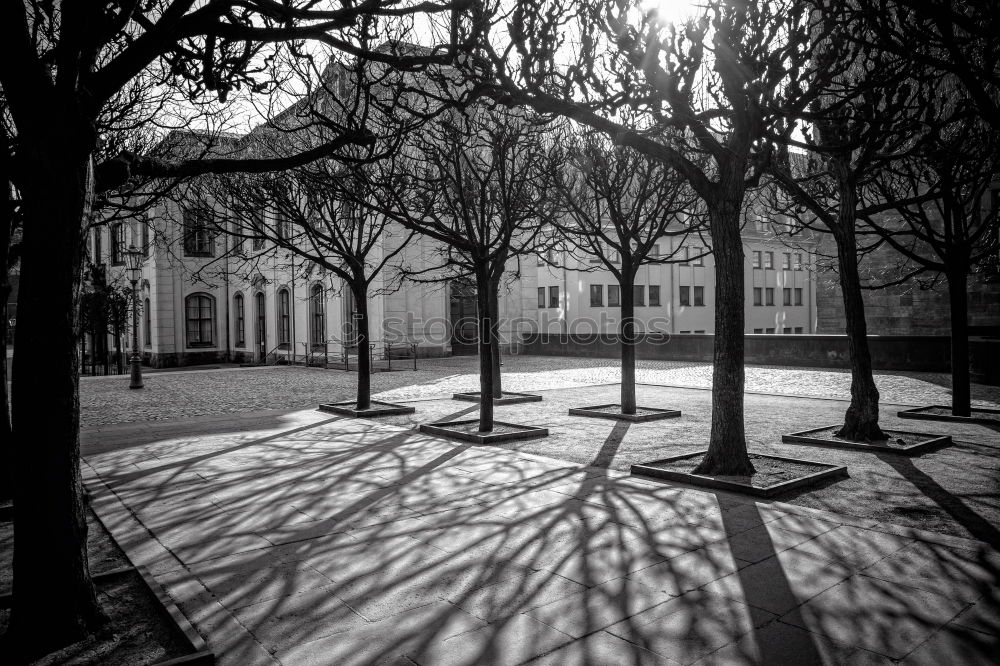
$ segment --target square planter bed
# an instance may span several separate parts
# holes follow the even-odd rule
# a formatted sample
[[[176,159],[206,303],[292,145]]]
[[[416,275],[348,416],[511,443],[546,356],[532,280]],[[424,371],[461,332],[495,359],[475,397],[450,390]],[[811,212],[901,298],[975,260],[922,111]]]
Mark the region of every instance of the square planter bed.
[[[189,665],[207,666],[215,663],[215,657],[202,638],[159,585],[143,567],[124,567],[92,576],[101,604],[115,603],[115,607],[105,607],[111,621],[110,630],[127,640],[115,646],[105,658],[113,663],[149,662],[151,650],[166,652],[167,658],[153,663],[157,666]],[[10,608],[11,595],[0,595],[0,608]],[[66,649],[80,650],[77,644]]]
[[[882,430],[889,436],[887,440],[868,442],[847,439],[833,435],[841,426],[837,424],[784,435],[781,440],[785,443],[863,450],[882,453],[892,453],[904,455],[914,455],[932,449],[950,445],[952,441],[951,436],[944,436],[893,430]]]
[[[544,396],[506,391],[498,398],[494,398],[494,405],[504,405],[542,401]],[[480,403],[480,392],[466,392],[453,394],[452,398],[456,400]]]
[[[494,430],[486,433],[478,431],[479,419],[443,422],[420,425],[420,431],[426,433],[453,439],[481,444],[491,444],[517,440],[538,438],[548,436],[549,432],[547,428],[494,421]]]
[[[620,420],[632,422],[643,422],[680,417],[682,412],[675,410],[637,406],[635,414],[622,414],[621,405],[616,403],[568,409],[570,415]]]
[[[977,407],[972,407],[968,417],[953,415],[950,407],[938,405],[927,406],[903,410],[897,413],[900,418],[932,420],[1000,426],[1000,409],[996,409]]]
[[[394,415],[411,414],[415,412],[415,407],[372,400],[369,408],[364,410],[357,410],[355,401],[347,401],[335,403],[328,403],[319,405],[318,410],[358,418],[364,418]]]
[[[758,497],[771,497],[787,491],[815,485],[824,480],[848,475],[845,467],[812,461],[750,453],[750,458],[757,471],[752,477],[731,475],[711,476],[691,473],[705,455],[707,451],[696,451],[646,463],[632,465],[630,473],[711,488],[736,492]]]

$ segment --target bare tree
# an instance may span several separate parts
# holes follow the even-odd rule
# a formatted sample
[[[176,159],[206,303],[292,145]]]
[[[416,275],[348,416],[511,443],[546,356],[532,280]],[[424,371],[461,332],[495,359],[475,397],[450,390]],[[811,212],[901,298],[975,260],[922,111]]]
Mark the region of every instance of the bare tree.
[[[841,69],[840,75],[822,82],[811,105],[789,118],[803,129],[801,139],[789,134],[777,139],[785,146],[782,158],[771,162],[770,172],[801,213],[796,219],[800,225],[832,235],[837,249],[837,271],[842,294],[852,374],[851,399],[839,436],[858,441],[873,441],[886,439],[879,425],[879,393],[874,381],[858,261],[866,240],[858,238],[859,219],[885,209],[887,204],[873,195],[868,186],[896,157],[912,149],[929,127],[941,122],[931,91],[920,78],[923,73],[890,52],[874,49],[853,37],[864,28],[841,3],[819,1],[816,12],[825,26],[814,48],[815,61],[820,67]],[[803,150],[806,154],[789,154],[787,146]]]
[[[968,281],[977,269],[995,261],[1000,247],[1000,212],[991,187],[1000,177],[1000,142],[994,129],[975,115],[938,129],[923,139],[915,153],[883,170],[871,185],[883,200],[893,205],[885,214],[863,216],[870,230],[903,256],[905,263],[891,281],[895,284],[929,275],[932,280],[943,275],[947,285],[950,307],[952,391],[952,413],[957,416],[970,416],[971,403],[968,328]]]
[[[535,243],[551,202],[541,180],[546,156],[545,135],[540,119],[528,113],[507,111],[499,107],[476,106],[434,121],[409,138],[400,157],[375,163],[369,172],[372,177],[371,198],[357,202],[391,218],[436,244],[436,257],[430,257],[431,266],[407,270],[409,279],[443,281],[471,279],[476,287],[480,381],[480,432],[493,431],[494,399],[502,396],[499,368],[499,292],[511,261],[535,251]]]
[[[636,413],[635,368],[635,346],[637,339],[634,289],[636,276],[641,266],[676,262],[682,248],[680,244],[668,251],[658,242],[666,238],[682,238],[699,232],[702,221],[698,213],[699,199],[673,169],[630,148],[616,146],[603,134],[591,130],[575,135],[566,132],[557,142],[549,173],[555,194],[559,197],[559,212],[553,217],[550,225],[560,240],[578,252],[595,259],[618,280],[620,292],[619,342],[621,351],[621,412],[630,415]],[[681,261],[689,259],[686,250]]]
[[[472,93],[565,116],[606,134],[618,145],[628,146],[676,170],[705,203],[717,269],[712,426],[708,452],[696,472],[712,474],[749,474],[754,470],[747,453],[743,414],[744,365],[744,284],[741,212],[747,192],[758,185],[763,166],[772,158],[771,137],[789,134],[788,111],[806,107],[810,96],[804,80],[831,76],[835,73],[813,67],[810,36],[822,28],[802,3],[787,1],[758,3],[730,0],[709,3],[700,17],[677,27],[654,10],[644,11],[628,0],[556,0],[541,8],[521,2],[512,13],[496,12],[474,58],[468,59],[471,75],[480,81]],[[614,117],[624,107],[636,110],[623,122]]]
[[[157,84],[179,90],[193,100],[217,94],[222,103],[236,90],[268,91],[268,72],[260,64],[284,43],[295,49],[308,39],[324,42],[346,53],[402,67],[417,67],[454,58],[454,44],[410,57],[367,47],[368,39],[391,23],[430,13],[452,14],[457,22],[460,3],[401,3],[394,0],[376,0],[326,9],[309,0],[276,3],[269,0],[155,0],[145,3],[56,3],[32,0],[0,4],[0,81],[17,135],[15,182],[22,199],[24,239],[15,366],[32,369],[14,374],[12,425],[17,469],[43,471],[16,475],[14,605],[9,630],[24,657],[36,656],[74,641],[103,622],[88,570],[79,447],[77,316],[84,230],[97,191],[114,189],[135,174],[175,177],[222,171],[252,170],[259,173],[301,164],[368,140],[365,132],[341,136],[322,147],[282,159],[164,161],[125,155],[96,169],[95,162],[100,136],[97,122],[103,106],[146,72]],[[50,406],[51,417],[40,422],[34,415],[39,403]]]

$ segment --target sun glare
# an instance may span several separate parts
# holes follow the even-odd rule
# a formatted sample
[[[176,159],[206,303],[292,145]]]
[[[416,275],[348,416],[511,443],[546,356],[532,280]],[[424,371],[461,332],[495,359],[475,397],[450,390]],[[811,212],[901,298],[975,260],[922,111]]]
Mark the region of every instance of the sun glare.
[[[641,7],[647,11],[656,11],[662,20],[674,23],[680,23],[700,13],[702,8],[705,4],[705,0],[641,0]]]

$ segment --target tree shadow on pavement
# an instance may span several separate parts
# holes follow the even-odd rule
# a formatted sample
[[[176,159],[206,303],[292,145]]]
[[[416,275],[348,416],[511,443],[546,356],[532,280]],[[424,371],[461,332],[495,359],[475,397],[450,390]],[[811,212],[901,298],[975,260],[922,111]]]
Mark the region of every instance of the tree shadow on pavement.
[[[463,445],[367,422],[331,420],[235,447],[232,436],[210,435],[178,452],[158,443],[88,457],[101,498],[96,508],[113,526],[138,521],[145,530],[127,550],[138,552],[152,540],[167,554],[146,563],[226,664],[252,661],[253,649],[263,649],[284,663],[365,664],[404,658],[420,663],[571,663],[692,662],[713,656],[725,663],[789,663],[788,654],[809,658],[839,654],[812,631],[838,632],[824,624],[828,611],[822,604],[802,611],[804,628],[794,623],[801,604],[855,573],[843,563],[831,577],[832,564],[848,556],[859,535],[822,539],[841,526],[794,516],[770,507],[720,494],[684,489],[491,447]],[[623,422],[604,442],[594,462],[613,459],[629,425]],[[113,508],[112,495],[129,509]]]

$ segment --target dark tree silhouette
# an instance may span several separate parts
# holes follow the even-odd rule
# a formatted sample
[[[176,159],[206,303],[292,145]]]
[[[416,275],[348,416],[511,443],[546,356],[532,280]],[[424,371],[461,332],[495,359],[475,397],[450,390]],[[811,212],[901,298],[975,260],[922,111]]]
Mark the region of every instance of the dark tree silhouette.
[[[874,179],[873,188],[884,201],[894,203],[889,212],[879,215],[866,215],[864,219],[870,230],[904,257],[892,281],[896,284],[911,279],[944,277],[949,295],[951,336],[952,410],[955,416],[970,416],[971,403],[968,328],[968,281],[977,270],[995,261],[1000,250],[1000,214],[992,187],[1000,177],[1000,143],[995,129],[976,116],[965,118],[933,132],[922,140],[918,149],[905,159],[897,160]],[[934,198],[921,204],[929,196]]]
[[[344,135],[323,147],[281,160],[153,160],[128,154],[95,168],[100,140],[99,116],[106,104],[148,73],[154,84],[177,90],[195,101],[216,94],[222,103],[236,91],[266,92],[272,82],[264,62],[286,42],[292,50],[311,38],[348,53],[405,68],[450,61],[457,52],[452,45],[427,54],[407,55],[370,49],[367,40],[393,23],[421,14],[453,14],[452,43],[457,39],[458,4],[412,3],[376,0],[324,9],[307,0],[276,3],[269,0],[154,0],[147,2],[56,3],[30,0],[0,4],[0,82],[16,135],[14,181],[22,200],[23,244],[15,367],[31,368],[14,374],[12,421],[15,462],[15,543],[14,599],[8,638],[27,659],[71,643],[103,622],[88,570],[82,484],[79,468],[78,307],[85,228],[97,192],[115,189],[134,175],[184,176],[210,172],[248,170],[267,172],[335,154],[343,146],[365,141],[366,133]],[[41,403],[49,406],[49,417],[39,421],[36,410]]]
[[[524,112],[507,111],[501,107],[479,105],[441,117],[408,138],[399,157],[374,163],[370,169],[371,187],[364,190],[373,196],[356,202],[394,220],[432,241],[435,257],[425,258],[433,265],[417,270],[403,268],[411,279],[434,281],[471,280],[476,286],[480,380],[480,432],[493,431],[494,398],[503,395],[499,369],[499,292],[512,261],[535,251],[542,220],[547,218],[551,203],[542,180],[546,156],[546,137],[540,119]]]
[[[603,134],[591,130],[576,134],[565,131],[557,141],[549,173],[560,211],[549,223],[559,240],[577,253],[596,258],[618,281],[620,292],[619,342],[621,350],[621,409],[623,414],[636,414],[635,365],[635,345],[639,333],[636,329],[634,288],[637,272],[644,265],[661,264],[688,260],[687,254],[679,261],[680,244],[668,252],[657,242],[665,238],[682,238],[702,231],[697,197],[677,173],[660,161],[653,160],[630,148],[616,146]]]
[[[631,1],[560,0],[541,8],[523,3],[511,13],[495,15],[469,64],[470,76],[480,81],[470,93],[568,117],[675,169],[705,203],[717,271],[714,349],[712,426],[708,452],[696,471],[711,474],[748,474],[754,470],[747,453],[743,414],[744,365],[744,261],[740,215],[748,192],[758,185],[762,169],[773,155],[771,137],[789,134],[788,112],[807,106],[810,90],[803,82],[836,74],[815,68],[810,47],[824,27],[803,3],[786,1],[759,3],[729,0],[707,4],[701,16],[676,27],[653,10],[639,11]],[[634,109],[625,122],[615,119],[618,110]]]

